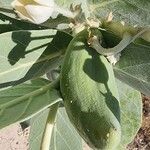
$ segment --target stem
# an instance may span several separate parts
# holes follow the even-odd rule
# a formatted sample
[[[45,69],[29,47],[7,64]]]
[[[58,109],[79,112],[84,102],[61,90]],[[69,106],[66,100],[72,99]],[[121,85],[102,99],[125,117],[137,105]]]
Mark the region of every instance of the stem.
[[[150,26],[146,27],[142,30],[137,33],[136,35],[132,36],[130,33],[126,32],[123,34],[123,37],[119,44],[112,48],[103,48],[100,43],[99,41],[99,37],[97,36],[93,36],[90,40],[90,46],[95,49],[98,53],[106,56],[116,55],[116,54],[121,52],[124,49],[137,38],[139,37],[148,30],[150,29],[149,27]]]
[[[53,128],[56,115],[58,108],[59,103],[58,103],[54,104],[54,105],[50,107],[49,113],[46,125],[44,135],[41,146],[41,150],[49,150],[50,146],[51,139]]]
[[[106,48],[102,47],[97,36],[93,36],[91,40],[90,38],[90,46],[93,48],[100,54],[108,56],[116,54],[120,52],[128,45],[129,45],[132,39],[132,37],[129,33],[125,32],[127,33],[124,33],[123,38],[120,42],[119,44],[112,48]]]

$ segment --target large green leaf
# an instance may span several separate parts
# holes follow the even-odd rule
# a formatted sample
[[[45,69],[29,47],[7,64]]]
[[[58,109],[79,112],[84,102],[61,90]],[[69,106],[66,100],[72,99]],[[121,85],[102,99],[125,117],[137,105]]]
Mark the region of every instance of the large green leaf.
[[[119,61],[118,61],[114,67],[115,76],[120,80],[133,87],[134,88],[147,95],[150,95],[150,53],[150,44],[147,42],[141,39],[139,39],[132,43],[128,46],[121,52],[121,56]],[[105,32],[103,31],[102,33],[104,37],[105,42],[108,47],[112,47],[118,44],[118,43],[121,39],[118,37],[109,32]]]
[[[53,131],[51,139],[51,144],[49,150],[80,150],[84,149],[82,147],[82,142],[81,138],[70,122],[64,108],[59,108],[59,109],[56,116],[56,121],[53,128]]]
[[[138,131],[141,126],[142,118],[142,100],[140,92],[137,91],[120,81],[119,80],[115,80],[117,81],[118,90],[119,90],[120,103],[121,109],[120,107],[121,113],[121,123],[122,135],[121,142],[117,150],[121,150],[125,149],[125,148],[134,138]]]
[[[19,31],[4,33],[0,35],[0,44],[1,42],[0,49],[0,59],[1,57],[0,64],[0,83],[1,83],[18,80],[26,74],[30,68],[36,61],[40,56],[46,48],[48,46],[49,42],[51,42],[56,33],[56,30],[41,30],[39,31]]]
[[[149,25],[150,23],[150,1],[148,0],[111,0],[88,0],[90,9],[90,12],[95,15],[99,18],[104,19],[107,17],[110,12],[113,12],[114,18],[114,20],[123,21],[132,25],[136,25],[141,26]]]
[[[29,149],[32,150],[40,150],[41,144],[43,138],[44,130],[45,132],[45,127],[46,125],[49,112],[49,108],[47,108],[47,109],[41,112],[32,118],[31,117],[30,124],[30,129],[29,144]]]
[[[114,67],[115,74],[117,78],[131,86],[138,90],[147,95],[150,95],[150,46],[134,44],[130,44],[124,51],[122,51],[120,60],[119,61]]]
[[[31,118],[31,117],[44,109],[61,100],[60,96],[58,91],[53,88],[57,85],[54,84],[60,84],[58,83],[49,83],[49,81],[42,79],[38,79],[36,80],[31,81],[31,83],[27,83],[21,84],[17,86],[4,90],[0,91],[0,128],[2,128],[8,125],[16,122],[25,120]]]
[[[67,47],[72,38],[72,36],[64,32],[57,31],[56,35],[55,36],[51,42],[47,47],[43,53],[40,57],[35,63],[29,70],[25,76],[20,80],[18,81],[20,82],[24,82],[22,81],[28,80],[35,77],[40,76],[58,67],[62,62],[63,58],[63,54],[64,54]],[[14,84],[16,83],[15,81]],[[64,40],[65,38],[65,42]],[[60,55],[61,53],[61,57]]]
[[[72,38],[73,37],[66,33],[65,32],[57,31],[56,35],[55,35],[50,43],[46,46],[44,51],[40,57],[36,61],[32,66],[31,69],[30,66],[25,66],[28,67],[29,67],[29,70],[26,71],[28,72],[24,74],[20,76],[19,76],[17,80],[12,79],[12,78],[11,74],[8,74],[8,79],[7,78],[5,78],[7,82],[0,84],[0,88],[6,87],[9,86],[16,85],[32,78],[34,78],[40,76],[41,76],[47,72],[59,66],[62,61],[63,57],[61,56],[64,52],[69,43]],[[19,72],[20,71],[24,68],[20,68],[20,70],[16,70]],[[7,80],[10,78],[11,81],[10,82]],[[25,62],[26,65],[26,63],[28,64],[30,62]],[[14,72],[14,74],[17,73],[17,72]],[[14,68],[15,70],[15,66],[14,64]],[[28,61],[27,58],[26,61]],[[6,63],[8,62],[6,61],[5,61]],[[2,67],[1,64],[0,67]],[[32,57],[32,52],[31,55]],[[39,46],[38,48],[40,48]],[[7,69],[6,67],[5,69]],[[36,48],[35,49],[36,51]],[[31,59],[32,61],[32,58]]]

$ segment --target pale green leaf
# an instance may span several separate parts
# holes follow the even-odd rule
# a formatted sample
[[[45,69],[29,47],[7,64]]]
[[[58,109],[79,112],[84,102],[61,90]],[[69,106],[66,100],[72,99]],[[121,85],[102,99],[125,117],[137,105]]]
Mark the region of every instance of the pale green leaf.
[[[11,124],[19,121],[20,122],[30,118],[34,115],[50,106],[55,103],[61,100],[60,96],[58,91],[54,89],[54,85],[56,84],[52,83],[51,84],[46,80],[42,79],[39,79],[31,81],[31,83],[27,83],[21,84],[17,86],[4,90],[0,91],[0,128],[2,128]]]
[[[90,12],[95,15],[99,18],[104,19],[107,17],[110,12],[112,12],[114,16],[113,20],[122,21],[123,21],[132,25],[145,26],[150,24],[150,1],[148,0],[111,0],[88,0],[90,9]]]
[[[43,137],[44,132],[47,120],[49,112],[49,108],[48,108],[43,111],[39,113],[32,118],[31,117],[30,124],[30,128],[29,143],[29,149],[32,150],[40,150],[41,144]]]
[[[85,14],[85,16],[89,17],[89,8],[87,7],[89,7],[87,3],[87,0],[81,0],[83,1],[79,0],[74,0],[76,1],[72,0],[55,0],[55,1],[58,6],[67,10],[71,10],[70,9],[71,4],[73,4],[73,6],[80,5],[81,4],[82,9]]]
[[[52,132],[52,134],[49,134],[49,141],[51,138],[50,150],[63,150],[61,149],[68,150],[73,150],[77,148],[78,150],[82,150],[82,142],[81,138],[75,130],[73,126],[71,125],[69,119],[68,121],[68,116],[67,116],[64,108],[59,108],[59,109],[56,116],[55,123],[51,126]],[[39,150],[41,149],[41,145],[44,135],[46,127],[46,123],[51,116],[52,115],[50,111],[51,107],[36,115],[32,120],[31,118],[30,141],[30,150]],[[49,113],[49,118],[48,116]]]
[[[6,8],[11,7],[11,2],[15,0],[1,0],[0,3],[0,7],[4,8],[8,7]]]
[[[122,51],[120,60],[119,61],[114,67],[115,74],[117,78],[131,86],[138,90],[147,95],[150,95],[150,46],[135,44],[131,44],[123,51]]]
[[[77,1],[71,0],[55,0],[55,1],[58,6],[62,6],[62,7],[67,9],[67,7],[69,11],[69,9],[71,4],[77,5],[78,4],[86,3],[86,0],[83,0],[81,3],[81,0],[75,0]]]
[[[19,79],[25,75],[30,68],[40,56],[46,48],[48,46],[49,42],[51,42],[56,33],[56,30],[42,30],[38,31],[18,31],[5,33],[1,34],[0,39],[1,46],[0,47],[0,83],[1,83],[18,80]]]
[[[120,103],[121,109],[120,107],[121,113],[121,125],[122,133],[121,142],[117,150],[124,150],[127,145],[128,144],[133,140],[136,135],[138,131],[141,126],[142,120],[142,100],[140,92],[137,91],[120,81],[119,80],[115,80],[117,81],[118,91],[119,91]]]
[[[22,45],[18,44],[19,47],[17,51],[11,52],[10,51],[11,55],[10,55],[15,61],[9,61],[6,59],[4,59],[3,64],[0,65],[0,68],[4,69],[4,73],[2,72],[0,75],[1,82],[0,87],[0,88],[4,88],[5,87],[19,84],[33,78],[41,76],[47,72],[59,66],[62,61],[63,57],[64,56],[62,56],[66,49],[69,43],[72,38],[72,36],[66,33],[61,31],[57,31],[54,36],[52,35],[46,37],[49,38],[44,40],[45,37],[41,37],[41,41],[38,40],[36,44],[37,44],[37,47],[33,48],[33,51],[29,50],[29,54],[28,51],[28,47],[26,48],[24,53],[26,53],[29,55],[25,55],[25,58],[19,58],[21,54],[20,52],[20,48],[23,47],[24,49],[24,45]],[[38,54],[40,49],[44,49],[44,51],[38,59],[34,62],[34,57]],[[22,37],[19,39],[22,44],[22,38],[24,42],[26,37],[22,32],[22,34],[19,32]],[[43,42],[49,40],[51,41],[47,43],[42,45],[38,45],[43,41]],[[24,69],[27,69],[22,75],[18,76],[18,73],[22,71],[24,71]],[[38,31],[39,33],[43,32],[47,32],[50,30],[41,30],[43,31]],[[10,63],[15,63],[14,65],[10,65]],[[22,60],[23,64],[19,64]],[[19,59],[18,62],[14,62],[18,59]],[[5,68],[3,65],[4,63],[6,66]],[[9,66],[7,69],[7,65],[9,65]],[[5,73],[6,74],[5,76],[3,75]],[[31,60],[31,64],[30,66],[30,62]],[[16,79],[16,75],[17,73],[17,77]],[[15,78],[13,77],[14,75],[15,77]],[[11,56],[13,56],[14,54],[14,57]],[[18,66],[18,70],[17,68]],[[2,73],[2,77],[1,75]]]
[[[150,46],[149,42],[147,42],[141,39],[137,39],[134,43],[132,43],[128,46],[121,52],[121,56],[119,61],[115,64],[114,68],[115,76],[120,80],[124,82],[139,91],[147,95],[150,95]],[[107,47],[113,47],[118,44],[118,43],[121,39],[118,37],[109,32],[102,32],[104,38],[105,44],[106,42]]]
[[[52,131],[52,129],[55,119],[57,111],[59,105],[59,101],[58,103],[56,103],[45,110],[38,114],[32,118],[31,117],[30,123],[31,127],[30,125],[30,129],[29,146],[30,150],[39,150],[43,149],[44,150],[44,146],[46,147],[48,146],[49,148],[51,133],[50,135],[50,131]],[[49,127],[50,124],[50,129]]]
[[[82,142],[81,138],[73,126],[70,122],[66,113],[65,109],[63,108],[59,108],[59,109],[56,116],[56,121],[53,128],[53,133],[51,139],[51,144],[49,150],[82,150]]]
[[[56,30],[49,30],[31,31],[27,31],[23,30],[25,31],[18,31],[5,33],[1,34],[0,39],[1,46],[0,47],[0,84],[7,82],[10,82],[18,80],[24,77],[31,67],[37,60],[48,46],[49,44],[53,39],[56,33]]]
[[[7,16],[15,18],[16,16],[15,11],[14,13],[13,9],[11,5],[11,2],[15,0],[0,0],[0,13],[6,14]]]
[[[34,78],[38,76],[40,76],[56,68],[62,63],[63,57],[63,53],[65,52],[68,45],[72,38],[72,36],[64,32],[58,31],[57,32],[55,36],[54,36],[52,41],[49,44],[43,53],[40,57],[35,63],[29,70],[25,76],[22,80],[29,80],[30,78]]]

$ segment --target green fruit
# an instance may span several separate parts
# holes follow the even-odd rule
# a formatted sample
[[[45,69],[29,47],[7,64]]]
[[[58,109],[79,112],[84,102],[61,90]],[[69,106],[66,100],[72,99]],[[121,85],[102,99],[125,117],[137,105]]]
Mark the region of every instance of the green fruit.
[[[104,56],[100,56],[94,49],[90,48],[87,43],[88,35],[87,30],[84,30],[74,37],[75,38],[71,41],[67,50],[64,62],[62,66],[61,74],[60,83],[61,90],[64,101],[64,105],[66,109],[68,115],[72,123],[84,140],[94,149],[102,149],[111,150],[116,148],[120,141],[121,134],[120,123],[119,124],[120,118],[120,112],[119,105],[117,88],[115,84],[115,80],[113,71],[112,67],[108,62]]]

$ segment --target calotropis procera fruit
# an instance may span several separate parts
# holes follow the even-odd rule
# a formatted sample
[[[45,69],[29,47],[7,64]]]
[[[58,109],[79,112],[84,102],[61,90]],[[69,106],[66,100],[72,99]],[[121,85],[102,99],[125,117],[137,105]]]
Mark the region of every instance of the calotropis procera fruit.
[[[89,47],[87,43],[88,39],[88,32],[86,29],[76,35],[70,43],[67,50],[64,62],[62,66],[61,72],[60,85],[62,96],[64,100],[64,105],[71,122],[85,141],[89,144],[88,145],[94,149],[107,150],[115,150],[118,145],[120,141],[121,135],[120,118],[120,114],[119,99],[113,71],[112,66],[107,60],[104,56],[100,55],[93,49]],[[99,33],[94,31],[94,33]]]
[[[14,0],[11,4],[12,6],[15,10],[19,17],[22,19],[30,21],[36,24],[39,24],[44,22],[51,16],[54,11],[54,7],[55,5],[54,0]]]

